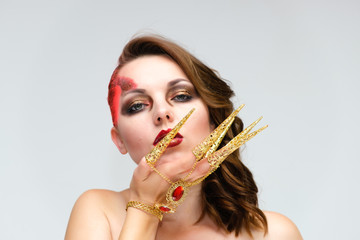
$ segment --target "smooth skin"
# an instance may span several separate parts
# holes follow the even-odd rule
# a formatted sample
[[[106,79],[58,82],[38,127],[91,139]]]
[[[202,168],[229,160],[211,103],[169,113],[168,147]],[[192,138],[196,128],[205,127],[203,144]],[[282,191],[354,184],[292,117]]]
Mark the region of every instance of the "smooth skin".
[[[112,128],[111,132],[112,140],[122,154],[129,153],[132,158],[138,165],[134,171],[129,189],[119,192],[104,190],[90,190],[81,195],[75,204],[71,214],[65,238],[66,240],[93,239],[125,239],[129,240],[160,239],[252,239],[244,230],[236,238],[234,234],[227,234],[206,216],[199,222],[195,224],[201,213],[201,204],[200,199],[201,185],[193,186],[184,202],[177,208],[177,212],[173,214],[165,214],[162,222],[152,215],[134,208],[125,209],[128,201],[140,201],[151,204],[158,202],[163,202],[169,184],[151,169],[146,163],[144,157],[153,147],[154,140],[160,131],[174,127],[192,108],[196,109],[180,131],[184,139],[179,145],[167,149],[157,162],[157,167],[160,171],[171,179],[178,179],[186,175],[190,170],[195,160],[191,150],[215,129],[210,122],[207,107],[197,94],[193,86],[179,66],[169,59],[163,56],[146,56],[135,59],[123,67],[117,74],[135,81],[137,88],[122,92],[120,99],[120,113],[117,127]],[[269,226],[269,232],[265,237],[262,231],[252,231],[253,239],[297,240],[302,238],[296,226],[287,218],[281,214],[265,211]],[[193,180],[206,174],[209,168],[206,159],[199,163],[189,180]]]

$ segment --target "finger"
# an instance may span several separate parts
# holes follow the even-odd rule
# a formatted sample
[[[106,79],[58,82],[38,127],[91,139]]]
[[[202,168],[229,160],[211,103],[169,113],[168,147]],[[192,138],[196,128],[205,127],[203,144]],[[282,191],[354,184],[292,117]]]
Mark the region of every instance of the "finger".
[[[249,134],[247,134],[255,125],[257,123],[262,119],[260,118],[243,131],[234,138],[227,144],[222,148],[209,156],[208,157],[208,162],[212,167],[217,168],[226,158],[228,156],[232,153],[242,145],[269,126],[267,125]]]
[[[242,132],[232,139],[229,143],[219,150],[212,154],[207,158],[203,158],[199,163],[199,164],[194,171],[190,179],[189,184],[191,186],[198,184],[215,171],[228,156],[237,149],[243,144],[268,127],[267,125],[249,134],[245,134],[243,132],[247,133],[262,119],[260,118],[252,124]]]
[[[195,109],[193,108],[166,136],[154,147],[150,153],[145,156],[146,162],[154,166],[156,162],[160,157],[166,149],[168,145],[169,145],[171,141],[176,135],[180,129],[184,124],[190,116],[194,111]]]
[[[243,104],[237,109],[222,122],[210,135],[193,149],[193,153],[198,161],[199,160],[201,159],[205,156],[206,157],[215,151],[221,142],[234,120],[239,111],[244,107],[244,104]]]
[[[197,181],[201,182],[202,180],[199,179],[205,179],[210,173],[212,169],[212,168],[208,163],[207,158],[204,158],[196,163],[195,169],[194,169],[189,177],[188,177],[187,181],[190,182],[194,182],[190,185],[194,185],[198,183],[195,182]]]
[[[150,165],[147,164],[145,159],[143,157],[134,171],[133,178],[130,184],[130,190],[131,188],[130,194],[132,199],[145,201],[150,203],[155,202],[161,202],[165,199],[165,195],[170,184],[165,181],[156,173],[152,170]]]
[[[188,153],[182,153],[181,158],[173,159],[174,160],[168,159],[161,159],[156,166],[156,169],[160,172],[165,175],[173,181],[173,182],[178,180],[183,177],[192,170],[193,167],[195,163],[196,163],[195,158],[191,152],[186,152]]]

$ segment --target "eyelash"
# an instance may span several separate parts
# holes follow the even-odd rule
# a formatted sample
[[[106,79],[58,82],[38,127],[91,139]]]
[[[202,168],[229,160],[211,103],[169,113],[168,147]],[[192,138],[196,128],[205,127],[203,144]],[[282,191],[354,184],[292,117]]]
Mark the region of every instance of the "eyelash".
[[[141,111],[142,110],[147,106],[149,105],[141,102],[135,102],[131,104],[130,104],[126,111],[129,114],[134,114]],[[182,92],[170,99],[178,102],[187,102],[191,100],[193,98],[192,95],[191,95],[186,92]]]
[[[172,98],[172,100],[174,100],[178,102],[186,102],[190,101],[193,97],[190,94],[182,92],[181,93]]]
[[[140,102],[136,102],[132,104],[127,108],[127,113],[129,114],[133,114],[138,112],[142,110],[144,107],[148,105],[149,104],[145,104]],[[141,107],[140,109],[138,108]]]

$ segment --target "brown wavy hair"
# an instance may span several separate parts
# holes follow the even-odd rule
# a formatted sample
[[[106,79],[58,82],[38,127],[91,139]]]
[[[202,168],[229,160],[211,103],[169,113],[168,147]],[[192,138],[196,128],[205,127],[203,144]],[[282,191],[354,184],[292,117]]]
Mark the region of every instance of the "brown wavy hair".
[[[202,196],[203,210],[201,215],[199,221],[207,214],[222,229],[229,233],[234,232],[237,237],[243,229],[252,237],[251,230],[260,229],[266,234],[268,230],[267,221],[265,215],[258,207],[258,200],[257,195],[258,189],[250,171],[241,161],[239,150],[237,150],[228,157],[215,172],[208,177],[202,184]],[[123,66],[129,62],[139,57],[147,55],[164,55],[170,58],[177,63],[192,83],[199,95],[208,107],[211,121],[216,127],[229,115],[233,112],[233,105],[230,99],[235,94],[227,83],[218,75],[216,71],[208,67],[180,46],[160,36],[147,35],[137,37],[128,42],[119,58],[118,65],[114,72],[115,73]],[[243,123],[241,119],[237,117],[221,143],[220,148],[228,142],[235,136],[243,130]],[[118,99],[116,95],[114,79],[112,78],[109,85],[108,102],[111,110],[114,126],[117,124],[115,120],[118,113],[114,103],[114,99]]]

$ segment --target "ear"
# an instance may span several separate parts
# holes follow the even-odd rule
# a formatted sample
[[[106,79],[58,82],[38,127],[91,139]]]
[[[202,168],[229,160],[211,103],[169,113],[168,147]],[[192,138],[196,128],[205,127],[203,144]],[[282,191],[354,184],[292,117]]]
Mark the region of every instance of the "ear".
[[[112,140],[122,154],[126,154],[128,152],[123,141],[122,140],[120,135],[118,131],[115,127],[112,127],[111,132],[111,134]]]

